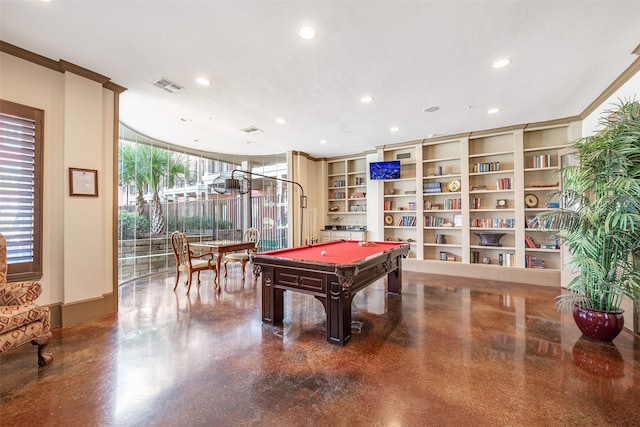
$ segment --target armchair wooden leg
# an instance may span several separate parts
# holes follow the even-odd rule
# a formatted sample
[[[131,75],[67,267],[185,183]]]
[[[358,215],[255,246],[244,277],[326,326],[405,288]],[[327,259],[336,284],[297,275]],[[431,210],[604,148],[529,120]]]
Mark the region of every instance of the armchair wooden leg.
[[[31,343],[38,346],[38,365],[42,367],[48,365],[52,362],[53,358],[52,354],[44,352],[45,347],[48,345],[49,341],[52,337],[52,333],[48,332],[40,336],[32,340],[31,339]]]
[[[226,279],[227,275],[227,265],[228,261],[226,259],[224,262],[224,276]]]
[[[191,272],[190,271],[187,286],[187,294],[189,294],[191,286],[193,273]]]
[[[176,279],[175,284],[173,290],[175,291],[177,287],[179,282],[180,271],[177,267],[176,270]]]

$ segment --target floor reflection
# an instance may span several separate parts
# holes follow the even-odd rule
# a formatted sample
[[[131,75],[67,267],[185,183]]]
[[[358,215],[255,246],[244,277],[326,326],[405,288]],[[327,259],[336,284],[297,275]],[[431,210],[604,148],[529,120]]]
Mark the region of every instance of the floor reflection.
[[[201,286],[193,286],[189,296],[181,285],[174,293],[172,272],[131,282],[120,289],[119,314],[56,331],[50,349],[56,356],[52,366],[38,370],[33,349],[28,345],[0,356],[0,392],[3,425],[136,425],[291,426],[430,425],[525,425],[529,426],[584,425],[640,425],[637,400],[640,390],[640,339],[624,331],[610,346],[582,339],[571,317],[557,313],[553,304],[557,289],[403,272],[403,294],[388,295],[382,280],[356,294],[352,307],[352,340],[343,348],[326,343],[326,319],[323,304],[308,294],[285,292],[283,323],[274,327],[261,323],[261,290],[249,273],[243,284],[239,268],[231,268],[218,293],[213,289],[211,272],[203,272]]]

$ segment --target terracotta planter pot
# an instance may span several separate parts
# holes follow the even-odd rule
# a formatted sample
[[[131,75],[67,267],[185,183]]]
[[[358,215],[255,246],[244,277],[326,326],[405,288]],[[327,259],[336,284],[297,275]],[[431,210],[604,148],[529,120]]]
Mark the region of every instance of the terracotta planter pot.
[[[573,311],[573,316],[576,324],[585,337],[598,341],[606,342],[610,342],[622,331],[624,324],[623,310],[616,312],[612,312],[583,308],[575,305]]]

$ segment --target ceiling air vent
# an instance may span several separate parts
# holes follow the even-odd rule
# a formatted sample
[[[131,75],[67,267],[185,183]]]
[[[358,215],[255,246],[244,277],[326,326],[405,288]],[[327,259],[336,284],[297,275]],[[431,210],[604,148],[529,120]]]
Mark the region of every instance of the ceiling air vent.
[[[184,87],[170,80],[165,78],[161,78],[153,83],[154,85],[155,86],[160,88],[166,91],[171,93],[175,93],[179,91],[184,89]]]
[[[263,130],[258,128],[254,126],[250,126],[242,129],[240,130],[249,134],[254,134],[263,132]]]

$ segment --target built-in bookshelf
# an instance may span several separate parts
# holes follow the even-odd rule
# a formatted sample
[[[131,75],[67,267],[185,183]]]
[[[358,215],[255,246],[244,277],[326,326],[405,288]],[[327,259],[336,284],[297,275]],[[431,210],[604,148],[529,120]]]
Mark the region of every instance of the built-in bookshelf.
[[[416,257],[416,247],[417,243],[416,230],[423,223],[417,203],[416,174],[416,147],[408,147],[383,151],[383,161],[400,161],[400,178],[396,179],[384,180],[383,187],[384,240],[405,241],[411,245],[409,256]]]
[[[560,207],[556,194],[561,188],[559,154],[567,149],[569,142],[581,136],[580,122],[557,121],[458,136],[427,139],[378,148],[376,161],[400,160],[401,164],[401,178],[372,184],[376,195],[376,221],[369,223],[370,239],[409,241],[411,247],[408,268],[443,274],[517,281],[535,284],[559,285],[563,259],[560,241],[553,228],[534,223],[534,218],[538,213]],[[501,234],[497,245],[484,243],[481,234]]]
[[[366,218],[367,206],[367,201],[366,197],[367,189],[367,180],[366,161],[364,156],[327,161],[327,214],[331,220],[337,217],[347,218],[356,215]],[[350,218],[340,222],[343,224],[347,224],[355,223],[355,218]],[[360,223],[366,223],[366,221],[357,221]]]
[[[552,227],[548,225],[538,223],[534,217],[541,212],[560,208],[560,199],[558,193],[561,187],[560,166],[560,152],[567,149],[569,140],[568,127],[552,127],[548,128],[525,130],[523,137],[524,207],[525,220],[524,224],[525,230],[524,242],[525,250],[525,268],[560,269],[562,265],[562,259],[559,239]]]
[[[462,200],[461,139],[434,142],[424,141],[422,148],[422,190],[423,226],[423,259],[437,261],[462,262]]]

